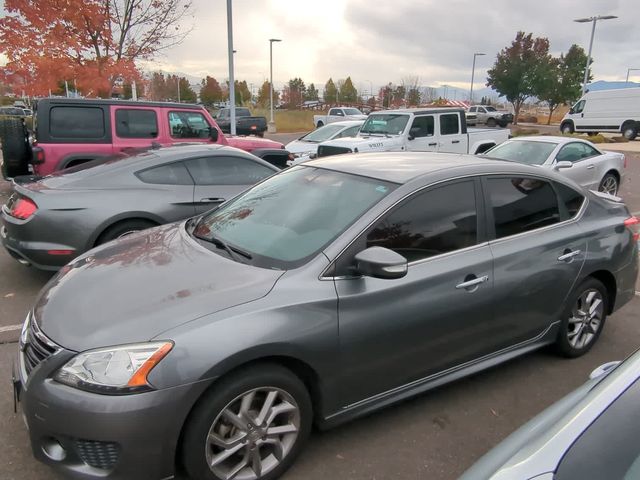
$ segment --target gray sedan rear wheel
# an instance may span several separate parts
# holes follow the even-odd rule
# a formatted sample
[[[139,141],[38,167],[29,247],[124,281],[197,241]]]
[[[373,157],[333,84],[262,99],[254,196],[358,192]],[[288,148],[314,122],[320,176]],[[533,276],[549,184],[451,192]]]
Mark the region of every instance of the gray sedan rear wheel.
[[[594,278],[589,278],[578,287],[569,298],[569,303],[563,317],[556,345],[560,353],[568,357],[579,357],[588,351],[598,339],[604,326],[608,310],[608,303],[607,290],[601,282]]]
[[[277,365],[264,365],[245,370],[227,378],[202,398],[188,421],[182,447],[185,468],[193,479],[222,480],[268,480],[277,478],[290,466],[308,438],[311,428],[311,402],[304,384],[288,370]]]
[[[601,192],[607,193],[611,195],[616,195],[618,191],[619,185],[618,179],[615,175],[611,173],[607,173],[603,178],[599,186],[598,190]]]
[[[121,238],[141,230],[143,230],[157,226],[157,224],[148,220],[142,219],[131,219],[119,222],[111,226],[99,236],[96,242],[96,246],[116,239]]]

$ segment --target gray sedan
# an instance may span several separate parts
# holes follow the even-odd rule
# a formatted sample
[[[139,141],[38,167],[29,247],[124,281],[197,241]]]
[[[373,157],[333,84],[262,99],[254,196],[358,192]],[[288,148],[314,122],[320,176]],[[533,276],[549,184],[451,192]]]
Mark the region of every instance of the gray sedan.
[[[640,478],[640,422],[640,350],[623,362],[614,362],[601,366],[592,373],[588,382],[553,405],[519,429],[484,456],[462,476],[460,480],[573,480],[580,479],[625,480],[636,480]]]
[[[36,458],[78,479],[156,480],[173,477],[179,464],[193,480],[273,480],[286,470],[301,451],[314,423],[325,429],[549,344],[568,358],[586,354],[600,336],[608,316],[633,298],[638,270],[637,221],[618,198],[585,190],[551,171],[465,155],[386,153],[333,156],[295,166],[271,177],[203,216],[137,233],[89,251],[66,266],[46,286],[25,323],[16,371],[16,391],[23,391],[22,406]]]
[[[248,153],[234,148],[215,145],[183,145],[144,152],[133,156],[120,156],[107,161],[99,160],[68,169],[32,183],[14,185],[15,192],[3,208],[0,235],[3,244],[10,254],[23,264],[47,270],[56,270],[78,255],[93,247],[136,231],[200,214],[233,197],[257,182],[277,172],[277,168]]]
[[[588,189],[598,190],[616,196],[625,174],[626,162],[624,154],[615,152],[601,151],[591,142],[570,137],[540,136],[530,136],[511,139],[487,151],[484,155],[494,158],[519,162],[555,170]]]

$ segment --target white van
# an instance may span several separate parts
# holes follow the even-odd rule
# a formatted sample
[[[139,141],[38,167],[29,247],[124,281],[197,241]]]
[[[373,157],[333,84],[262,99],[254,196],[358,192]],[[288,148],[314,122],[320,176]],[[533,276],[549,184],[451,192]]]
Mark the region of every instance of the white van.
[[[602,132],[622,133],[629,140],[635,139],[640,130],[640,88],[623,88],[609,90],[589,91],[577,102],[563,118],[560,128],[563,133],[583,132],[593,135]]]

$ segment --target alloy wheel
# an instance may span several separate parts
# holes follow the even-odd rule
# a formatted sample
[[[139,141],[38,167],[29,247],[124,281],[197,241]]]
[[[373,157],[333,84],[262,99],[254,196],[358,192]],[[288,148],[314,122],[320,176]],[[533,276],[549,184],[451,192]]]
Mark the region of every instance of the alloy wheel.
[[[612,195],[616,195],[618,187],[618,183],[615,177],[609,175],[604,178],[600,187],[600,191]]]
[[[293,397],[283,390],[273,387],[262,387],[243,393],[230,402],[215,419],[209,430],[206,441],[206,459],[210,469],[218,478],[226,480],[255,480],[261,478],[278,466],[294,446],[300,430],[300,410]]]
[[[571,312],[571,315],[568,321],[567,340],[572,347],[576,349],[581,349],[590,344],[596,335],[601,326],[604,313],[604,300],[601,293],[596,289],[588,289],[579,296]]]

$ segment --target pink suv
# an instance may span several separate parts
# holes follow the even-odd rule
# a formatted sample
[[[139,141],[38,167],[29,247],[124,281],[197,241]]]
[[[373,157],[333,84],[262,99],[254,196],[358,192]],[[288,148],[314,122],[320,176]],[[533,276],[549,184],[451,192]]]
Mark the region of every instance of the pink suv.
[[[226,137],[206,109],[202,106],[190,104],[84,99],[46,98],[38,101],[34,117],[35,138],[30,161],[33,165],[34,173],[41,176],[95,159],[112,155],[127,150],[189,142],[216,143],[234,147],[257,154],[267,161],[284,168],[289,154],[280,143],[265,139],[244,137]]]

